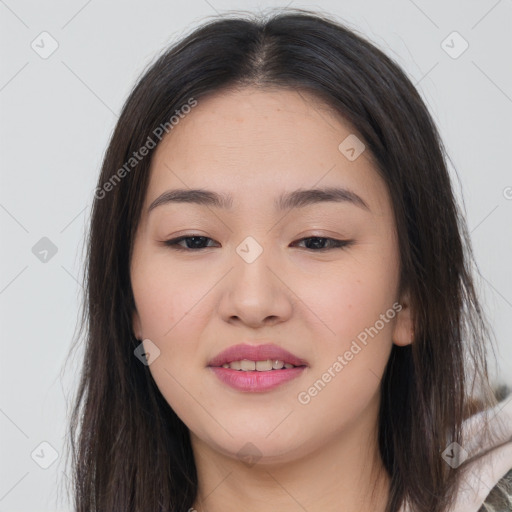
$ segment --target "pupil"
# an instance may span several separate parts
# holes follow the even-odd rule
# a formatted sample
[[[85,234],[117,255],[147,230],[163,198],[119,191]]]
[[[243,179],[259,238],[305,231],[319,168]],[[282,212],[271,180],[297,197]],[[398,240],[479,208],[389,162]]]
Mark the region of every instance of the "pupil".
[[[205,243],[204,242],[205,237],[190,237],[187,239],[187,243],[190,242],[192,242],[193,247],[197,247],[201,245],[201,243]]]
[[[325,238],[324,238],[314,237],[316,238],[312,238],[307,241],[308,248],[310,248],[311,244],[314,248],[323,248],[324,244],[324,243],[321,242],[325,242]]]

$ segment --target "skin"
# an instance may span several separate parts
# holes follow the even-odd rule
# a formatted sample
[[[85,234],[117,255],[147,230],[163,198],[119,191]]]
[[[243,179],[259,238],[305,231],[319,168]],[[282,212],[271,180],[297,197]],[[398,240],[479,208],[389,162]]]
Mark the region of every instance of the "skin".
[[[393,344],[411,344],[412,318],[407,293],[399,294],[399,253],[392,206],[385,183],[377,173],[368,148],[352,162],[337,147],[355,129],[310,94],[293,90],[246,87],[204,97],[159,144],[152,161],[150,181],[134,245],[130,276],[137,310],[133,312],[133,329],[137,339],[154,342],[161,354],[148,366],[161,393],[189,429],[199,480],[199,494],[194,509],[212,512],[269,510],[292,511],[384,511],[390,480],[383,467],[377,444],[377,422],[380,399],[379,385]],[[223,384],[208,367],[208,361],[228,346],[245,342],[253,344],[275,343],[307,361],[309,366],[295,379],[271,391],[257,393],[239,392]],[[358,194],[368,204],[370,212],[349,202],[327,202],[279,213],[273,210],[273,199],[283,192],[325,186],[343,186]],[[396,302],[403,307],[307,404],[299,403],[298,394],[308,390],[350,347],[358,334],[374,324]],[[148,205],[163,192],[177,188],[203,188],[233,195],[233,211],[185,203],[168,203],[147,213]],[[235,250],[248,235],[255,238],[264,251],[253,263],[246,262]],[[179,243],[190,251],[183,253],[161,243],[166,240],[192,234],[209,238],[196,250],[192,241]],[[322,237],[355,241],[349,247],[320,250],[330,242],[299,242],[303,237]],[[249,441],[261,457],[252,465],[237,455]],[[375,485],[374,503],[370,505],[370,495]]]

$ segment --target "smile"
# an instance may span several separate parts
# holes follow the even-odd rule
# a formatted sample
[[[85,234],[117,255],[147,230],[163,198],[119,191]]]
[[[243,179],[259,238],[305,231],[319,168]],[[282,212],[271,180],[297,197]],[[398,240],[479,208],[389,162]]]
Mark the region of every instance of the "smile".
[[[216,367],[212,366],[208,367],[222,383],[238,391],[247,392],[264,392],[273,390],[282,385],[300,376],[307,366],[294,366],[290,364],[285,364],[281,361],[270,361],[274,367],[274,363],[279,363],[277,368],[269,368],[269,361],[255,361],[243,360],[230,363],[226,363],[220,367]],[[265,369],[256,369],[257,362],[265,364]],[[232,365],[236,368],[240,365],[240,369],[235,369],[230,366]]]
[[[254,361],[246,359],[242,359],[244,360],[234,361],[229,363],[225,363],[221,366],[224,368],[230,368],[234,370],[249,371],[260,371],[258,372],[266,371],[286,369],[294,368],[295,366],[290,363],[286,363],[281,360],[273,360],[269,359],[260,361]]]

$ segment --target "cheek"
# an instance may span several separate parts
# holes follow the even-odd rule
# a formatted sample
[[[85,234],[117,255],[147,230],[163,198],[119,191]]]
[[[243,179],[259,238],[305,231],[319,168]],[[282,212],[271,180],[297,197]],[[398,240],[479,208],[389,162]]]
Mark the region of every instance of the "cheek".
[[[313,277],[303,277],[294,281],[294,290],[307,307],[301,308],[311,324],[318,324],[322,331],[321,339],[331,342],[345,343],[372,326],[391,308],[396,298],[398,268],[392,252],[387,253],[381,246],[380,254],[375,245],[375,250],[367,253],[344,259],[339,265],[326,265],[323,269],[320,265]],[[384,327],[379,321],[379,329],[389,335],[392,322],[386,322]]]
[[[304,300],[321,320],[317,327],[315,331],[315,365],[311,370],[300,401],[311,416],[315,416],[315,411],[337,424],[343,418],[355,417],[365,408],[377,392],[392,346],[392,332],[396,316],[395,305],[398,267],[393,251],[386,252],[376,246],[363,255],[348,259],[334,272],[329,268],[329,275],[316,275],[315,285],[303,288]],[[304,308],[309,316],[308,309]]]
[[[180,330],[181,324],[186,323],[188,315],[193,315],[204,291],[197,283],[197,278],[182,268],[178,271],[169,264],[169,259],[156,257],[141,258],[133,269],[132,276],[132,285],[137,311],[141,320],[144,337],[156,340],[157,344],[174,337],[174,333]]]
[[[386,287],[383,282],[372,278],[372,274],[364,273],[351,273],[339,277],[339,282],[326,281],[323,293],[317,291],[316,296],[310,295],[308,299],[325,325],[319,324],[315,331],[315,362],[297,395],[297,411],[302,413],[303,421],[300,426],[306,431],[322,430],[324,436],[334,435],[361,415],[378,396],[381,381],[392,347],[391,335],[396,315],[394,305],[393,286]],[[315,418],[322,418],[321,428]]]
[[[187,390],[195,396],[199,395],[198,382],[198,374],[202,369],[203,361],[200,357],[200,342],[206,318],[201,319],[201,299],[212,285],[207,282],[201,281],[182,269],[178,272],[170,267],[168,258],[153,257],[140,259],[132,274],[132,286],[138,314],[141,321],[143,337],[151,340],[160,349],[160,354],[148,367],[157,386],[167,402],[182,419],[188,420],[191,406],[191,397]]]
[[[199,286],[197,277],[190,276],[186,273],[173,271],[165,258],[153,257],[145,259],[140,258],[132,273],[132,287],[138,314],[141,322],[143,337],[151,340],[160,349],[160,354],[149,367],[152,377],[163,396],[179,417],[188,421],[191,407],[191,391],[195,397],[199,395],[198,384],[198,372],[202,370],[199,355],[201,333],[204,329],[203,321],[199,318],[200,310],[199,305],[201,298],[208,290],[208,286]]]
[[[392,344],[392,331],[397,313],[393,307],[393,297],[389,290],[375,288],[375,282],[354,274],[351,279],[342,280],[338,283],[326,285],[322,293],[318,292],[315,297],[312,291],[306,301],[313,305],[314,311],[322,321],[314,331],[316,364],[311,370],[310,382],[320,379],[331,389],[331,393],[322,392],[323,398],[318,402],[327,402],[331,399],[341,404],[346,402],[341,397],[365,397],[373,394],[387,362]]]

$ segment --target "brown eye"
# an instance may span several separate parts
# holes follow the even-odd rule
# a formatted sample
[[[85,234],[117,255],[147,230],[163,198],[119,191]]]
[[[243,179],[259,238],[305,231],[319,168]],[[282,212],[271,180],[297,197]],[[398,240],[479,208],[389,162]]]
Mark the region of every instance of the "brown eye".
[[[299,240],[298,243],[309,241],[308,242],[312,241],[312,243],[307,243],[305,248],[312,250],[316,252],[324,251],[336,248],[342,248],[350,245],[354,242],[350,240],[339,240],[331,238],[323,237],[309,237]],[[328,247],[325,247],[325,242],[328,242]]]
[[[195,236],[183,236],[178,238],[165,241],[164,244],[171,247],[176,250],[192,251],[199,250],[203,249],[208,247],[203,246],[205,242],[213,239],[200,235]],[[185,241],[186,246],[180,245],[181,241]],[[192,241],[189,243],[188,241]]]

